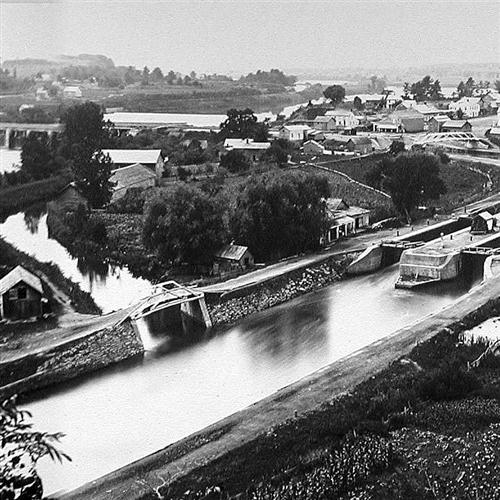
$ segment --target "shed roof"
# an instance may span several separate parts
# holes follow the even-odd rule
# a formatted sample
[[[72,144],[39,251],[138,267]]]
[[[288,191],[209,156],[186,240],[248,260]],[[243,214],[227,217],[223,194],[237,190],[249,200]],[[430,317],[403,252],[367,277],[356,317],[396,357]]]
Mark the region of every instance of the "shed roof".
[[[44,293],[42,283],[39,277],[35,275],[23,267],[19,265],[0,279],[0,296],[4,295],[6,292],[16,285],[21,281],[25,283],[42,294]]]
[[[114,170],[110,179],[111,181],[116,183],[115,190],[118,190],[131,187],[144,181],[150,179],[156,179],[156,174],[150,169],[139,163],[137,163]]]
[[[267,150],[270,146],[270,142],[255,142],[251,139],[246,139],[234,138],[232,139],[226,139],[224,142],[224,148],[227,150]]]
[[[479,217],[486,221],[493,219],[494,219],[494,216],[492,215],[487,211],[483,211],[475,216],[476,217],[474,218]]]
[[[101,151],[105,154],[108,154],[114,164],[123,164],[130,165],[139,163],[143,165],[150,164],[156,164],[161,154],[161,149],[107,149]]]
[[[215,257],[222,259],[239,261],[243,256],[248,249],[248,247],[239,245],[230,244],[219,250],[215,255]]]
[[[467,124],[471,125],[468,121],[464,120],[454,120],[448,119],[447,121],[443,123],[443,127],[450,128],[454,128],[459,129],[463,127],[463,126]]]
[[[332,117],[334,116],[328,115],[329,116],[324,115],[326,116],[317,116],[314,120],[314,122],[327,123],[335,118]]]
[[[346,142],[351,142],[356,145],[362,145],[367,144],[371,145],[372,143],[369,137],[363,136],[353,136]]]
[[[451,119],[446,115],[437,115],[431,118],[431,120],[434,120],[440,122],[445,122]]]
[[[345,200],[341,198],[328,198],[326,201],[327,206],[328,210],[334,210],[332,211],[340,210],[344,210],[349,208],[349,206]]]

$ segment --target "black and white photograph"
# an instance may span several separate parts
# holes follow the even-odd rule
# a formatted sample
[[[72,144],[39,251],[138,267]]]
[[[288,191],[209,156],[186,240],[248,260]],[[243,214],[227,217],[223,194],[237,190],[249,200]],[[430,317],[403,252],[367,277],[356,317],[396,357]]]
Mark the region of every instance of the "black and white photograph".
[[[500,500],[500,1],[487,0],[0,0],[0,500]]]

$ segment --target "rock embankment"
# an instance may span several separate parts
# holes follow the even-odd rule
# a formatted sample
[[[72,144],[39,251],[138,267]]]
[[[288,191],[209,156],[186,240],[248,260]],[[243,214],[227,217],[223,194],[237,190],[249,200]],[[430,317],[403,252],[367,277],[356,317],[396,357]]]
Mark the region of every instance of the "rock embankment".
[[[76,377],[84,373],[91,372],[144,353],[144,347],[131,322],[127,321],[122,324],[96,331],[88,335],[64,343],[41,352],[27,355],[0,365],[0,400],[13,394],[26,393],[49,385]]]
[[[207,304],[213,325],[225,325],[233,323],[249,315],[283,303],[301,295],[317,290],[341,279],[341,276],[353,258],[354,254],[349,254],[341,257],[333,256],[312,266],[290,272],[290,273],[254,286],[233,292],[215,300],[208,299]]]

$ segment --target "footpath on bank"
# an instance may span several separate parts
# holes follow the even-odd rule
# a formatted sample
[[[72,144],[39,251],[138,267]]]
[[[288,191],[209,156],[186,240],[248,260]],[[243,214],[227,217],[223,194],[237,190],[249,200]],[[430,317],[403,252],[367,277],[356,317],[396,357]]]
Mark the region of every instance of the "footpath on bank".
[[[419,343],[430,339],[440,331],[461,321],[465,316],[472,315],[491,300],[500,298],[500,280],[491,280],[473,290],[454,303],[435,314],[427,317],[417,323],[392,333],[386,337],[310,375],[243,410],[228,417],[174,444],[118,470],[59,497],[65,499],[82,499],[109,500],[118,498],[137,499],[155,498],[152,488],[177,481],[200,468],[206,466],[250,443],[276,426],[288,420],[300,417],[318,408],[323,404],[354,388],[408,353]]]

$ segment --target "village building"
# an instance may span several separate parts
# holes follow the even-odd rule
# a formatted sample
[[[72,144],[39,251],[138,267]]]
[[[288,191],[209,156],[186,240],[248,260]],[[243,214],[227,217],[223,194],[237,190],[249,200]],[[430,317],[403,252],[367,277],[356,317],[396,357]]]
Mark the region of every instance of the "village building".
[[[111,200],[113,202],[122,197],[126,194],[127,189],[132,188],[140,188],[145,189],[153,187],[157,184],[157,178],[155,173],[150,169],[139,163],[137,163],[113,171],[113,172],[109,180],[114,183],[113,192]]]
[[[254,266],[254,259],[248,248],[248,247],[231,243],[220,250],[214,255],[213,273],[217,275],[232,272],[245,270]]]
[[[327,245],[341,238],[354,234],[359,230],[369,226],[369,221],[370,211],[361,207],[349,206],[345,200],[338,198],[330,198],[326,200],[326,207],[328,219],[328,229],[322,239],[322,244]]]
[[[422,114],[413,109],[404,109],[402,110],[395,110],[392,114],[378,122],[373,123],[374,130],[378,132],[407,133],[412,133],[424,131],[425,122]]]
[[[419,112],[423,117],[424,118],[424,122],[428,124],[429,121],[435,116],[441,115],[441,111],[439,110],[435,107],[426,103],[420,103],[415,105],[412,109]]]
[[[72,182],[63,187],[59,192],[52,201],[48,203],[49,209],[52,207],[57,207],[57,209],[61,209],[66,212],[71,211],[75,211],[79,205],[83,205],[85,208],[89,208],[89,202],[83,195],[74,182]]]
[[[427,123],[429,133],[430,132],[437,133],[442,132],[442,125],[451,119],[446,115],[436,115],[438,116],[433,116]]]
[[[155,172],[158,179],[162,177],[165,167],[165,160],[160,149],[107,149],[101,151],[109,156],[113,165],[113,169],[118,169],[129,165],[140,164],[151,169]]]
[[[353,112],[349,110],[341,109],[336,109],[334,110],[330,110],[325,113],[325,117],[333,117],[335,121],[335,127],[339,128],[350,129],[354,128],[360,124],[359,120]]]
[[[41,316],[44,312],[44,304],[49,303],[45,295],[42,282],[40,278],[20,265],[8,272],[0,279],[0,320],[19,320],[32,318]]]
[[[466,117],[471,118],[479,116],[481,108],[480,99],[479,97],[463,97],[455,102],[450,103],[449,109],[455,113],[461,110]]]
[[[492,231],[495,224],[495,218],[487,211],[483,211],[473,217],[471,227],[471,234],[482,234],[487,233]]]
[[[223,149],[227,152],[236,150],[242,152],[250,160],[254,162],[259,161],[264,153],[268,150],[270,146],[270,142],[256,142],[252,139],[247,138],[245,139],[237,139],[226,139],[224,142]]]
[[[369,154],[373,151],[373,147],[372,142],[369,137],[361,136],[352,136],[346,143],[346,150],[357,153],[361,155]]]
[[[285,139],[291,142],[303,142],[307,138],[307,134],[311,131],[311,127],[305,125],[295,124],[291,124],[282,126],[279,130],[279,138]]]
[[[68,98],[82,98],[83,95],[81,89],[77,86],[67,86],[63,88],[63,97]]]
[[[313,155],[319,155],[332,154],[332,152],[325,147],[325,146],[314,140],[307,140],[303,145],[303,152],[304,154]]]
[[[465,120],[453,120],[449,119],[442,124],[441,131],[444,132],[469,132],[473,129],[471,123]]]
[[[326,116],[318,116],[314,119],[313,124],[314,129],[321,131],[328,131],[336,129],[337,125],[334,117],[324,115]]]
[[[364,107],[368,110],[374,109],[380,106],[384,101],[386,97],[384,94],[354,94],[350,95],[346,95],[343,102],[353,106],[356,97],[358,97]]]

